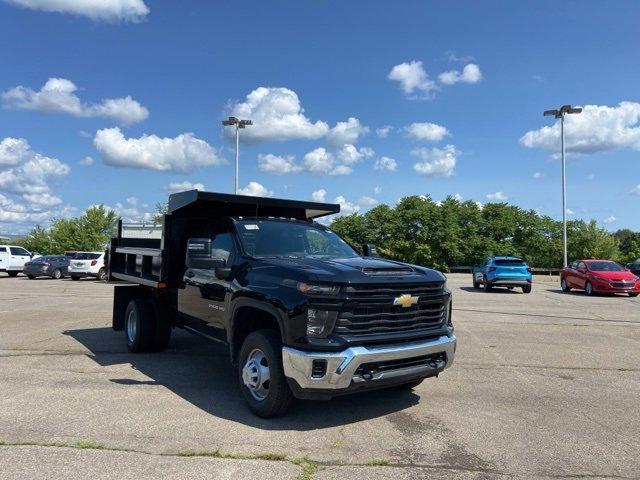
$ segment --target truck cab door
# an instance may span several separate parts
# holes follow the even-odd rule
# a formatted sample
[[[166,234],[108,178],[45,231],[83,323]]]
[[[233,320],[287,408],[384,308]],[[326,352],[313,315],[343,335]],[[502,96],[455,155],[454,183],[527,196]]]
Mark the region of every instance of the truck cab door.
[[[29,252],[23,248],[19,247],[10,247],[10,268],[16,270],[21,270],[24,268],[24,264],[30,260],[31,256]]]
[[[178,294],[179,309],[189,326],[205,334],[222,340],[226,339],[225,328],[232,283],[232,275],[227,278],[219,278],[217,272],[229,267],[233,270],[233,263],[237,257],[233,233],[227,229],[221,229],[205,238],[192,238],[187,241],[187,264],[183,279],[184,288],[180,289]]]

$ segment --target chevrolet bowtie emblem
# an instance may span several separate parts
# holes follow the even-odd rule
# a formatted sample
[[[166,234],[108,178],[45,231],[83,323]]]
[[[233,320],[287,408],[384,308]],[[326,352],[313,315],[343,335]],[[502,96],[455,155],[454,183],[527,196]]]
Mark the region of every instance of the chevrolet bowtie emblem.
[[[393,304],[395,306],[399,305],[405,308],[411,307],[412,306],[418,303],[419,297],[410,295],[411,294],[404,294],[394,299]]]

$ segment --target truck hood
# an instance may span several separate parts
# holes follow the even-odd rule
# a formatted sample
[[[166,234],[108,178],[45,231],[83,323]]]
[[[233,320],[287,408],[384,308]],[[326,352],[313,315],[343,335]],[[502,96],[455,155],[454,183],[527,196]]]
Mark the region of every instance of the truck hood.
[[[265,265],[272,265],[301,272],[308,276],[310,281],[315,281],[335,283],[350,283],[413,282],[445,281],[446,277],[438,271],[424,267],[378,258],[367,257],[333,258],[328,259],[308,257],[304,258],[274,258],[264,259]]]

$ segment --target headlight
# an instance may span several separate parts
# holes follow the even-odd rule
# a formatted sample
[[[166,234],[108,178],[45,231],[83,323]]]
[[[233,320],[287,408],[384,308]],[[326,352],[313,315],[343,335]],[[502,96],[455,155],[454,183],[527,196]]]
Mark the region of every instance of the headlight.
[[[592,276],[593,280],[604,282],[609,282],[609,280],[595,275]]]
[[[312,309],[307,309],[307,326],[306,333],[308,337],[322,338],[326,338],[333,330],[337,316],[338,311],[332,311]]]
[[[309,295],[330,295],[334,296],[339,293],[340,287],[335,285],[325,285],[300,282],[297,286],[298,290],[303,293]]]

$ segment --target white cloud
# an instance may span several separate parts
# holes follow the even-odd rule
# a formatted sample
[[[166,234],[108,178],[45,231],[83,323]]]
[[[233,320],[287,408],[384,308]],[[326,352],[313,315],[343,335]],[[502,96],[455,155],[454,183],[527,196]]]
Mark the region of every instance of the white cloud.
[[[305,116],[297,94],[292,90],[285,88],[277,88],[259,87],[247,95],[244,102],[233,105],[231,111],[232,115],[241,119],[252,119],[253,125],[244,128],[240,136],[242,142],[255,143],[266,141],[280,141],[300,139],[310,140],[324,137],[330,131],[327,123],[318,120],[314,123]],[[228,135],[232,135],[232,128],[227,128],[224,132]]]
[[[609,224],[614,222],[617,220],[615,216],[613,215],[611,215],[607,217],[603,220],[604,223]]]
[[[24,231],[26,227],[35,223],[41,223],[48,222],[51,218],[64,216],[70,211],[70,207],[61,205],[62,201],[59,197],[53,194],[50,183],[68,174],[70,170],[69,166],[54,158],[46,156],[34,151],[26,140],[7,137],[0,142],[0,191],[8,195],[0,194],[0,228],[8,232]]]
[[[303,159],[304,168],[311,173],[319,174],[340,175],[346,175],[351,173],[352,171],[351,167],[337,163],[334,155],[322,147],[320,147],[306,154]]]
[[[570,114],[565,116],[565,144],[567,152],[586,154],[629,148],[636,150],[640,150],[640,103],[632,102],[621,102],[615,107],[592,105],[584,105],[582,114]],[[560,123],[558,119],[553,126],[547,126],[527,132],[519,139],[524,146],[531,148],[542,148],[555,153],[560,151]]]
[[[575,213],[575,212],[568,208],[566,210],[566,214],[569,215],[574,215]]]
[[[451,197],[454,198],[456,201],[461,202],[464,200],[462,195],[458,193],[456,193]]]
[[[99,20],[113,22],[125,21],[137,23],[145,19],[149,13],[149,9],[146,5],[143,0],[3,0],[7,3],[35,10],[48,12],[67,13],[87,17],[93,20]]]
[[[137,199],[135,196],[131,196],[126,199],[126,203],[131,206],[133,207],[137,206]]]
[[[425,122],[423,123],[413,123],[405,128],[408,137],[422,141],[431,141],[436,142],[441,140],[446,136],[450,135],[450,132],[444,127],[434,123]]]
[[[377,129],[376,130],[376,135],[380,138],[386,138],[393,129],[393,127],[389,125],[386,125]]]
[[[630,193],[632,194],[639,195],[640,197],[640,184],[639,184],[633,188]]]
[[[336,149],[346,144],[355,144],[361,135],[365,135],[369,132],[369,128],[360,124],[359,119],[351,117],[345,122],[339,122],[327,133],[327,144],[331,147]]]
[[[294,156],[279,156],[271,154],[265,154],[267,155],[260,154],[258,157],[258,165],[260,170],[266,172],[278,175],[301,172],[302,168],[294,162]]]
[[[534,172],[534,174],[532,176],[533,179],[540,179],[544,177],[544,174],[541,172]]]
[[[368,147],[363,147],[359,149],[351,144],[346,144],[338,150],[336,154],[338,159],[345,165],[351,165],[357,163],[366,158],[370,158],[374,155],[374,151]]]
[[[475,203],[479,210],[483,210],[484,206],[484,204],[480,202],[476,201]]]
[[[106,164],[116,166],[151,169],[160,171],[189,172],[199,167],[210,166],[225,164],[226,160],[220,156],[218,152],[206,142],[197,138],[191,133],[181,134],[174,138],[162,138],[155,135],[144,135],[139,138],[132,138],[126,139],[118,127],[98,130],[93,140],[95,147],[101,154]]]
[[[595,179],[595,175],[593,174],[589,174],[588,176],[587,174],[587,179],[589,180],[593,180]]]
[[[311,196],[313,201],[320,202],[325,202],[326,198],[326,193],[327,193],[325,189],[321,188],[312,192]]]
[[[486,197],[489,201],[496,202],[503,202],[507,200],[508,198],[503,192],[499,191],[496,192],[487,194]]]
[[[368,196],[363,196],[358,200],[357,204],[362,207],[370,207],[377,204],[378,202],[375,198]]]
[[[194,190],[205,191],[205,186],[201,183],[194,183],[187,181],[181,182],[171,182],[165,186],[165,190],[166,190],[172,193],[190,190]]]
[[[456,70],[452,70],[441,73],[438,77],[440,82],[446,85],[452,85],[459,82],[472,84],[479,82],[482,78],[482,74],[478,65],[477,64],[469,63],[463,68],[462,72]]]
[[[32,110],[50,113],[59,113],[72,115],[78,117],[100,117],[111,118],[122,124],[127,125],[141,121],[147,118],[149,114],[147,109],[129,96],[122,98],[106,99],[97,104],[84,104],[76,94],[77,87],[72,81],[61,78],[50,78],[38,92],[26,87],[19,86],[3,92],[1,96],[5,108]]]
[[[454,174],[457,160],[457,156],[459,153],[453,145],[447,145],[443,148],[419,148],[412,150],[412,155],[418,156],[422,161],[414,164],[414,170],[419,173],[429,177],[436,176],[450,176]]]
[[[378,195],[382,192],[382,188],[379,186],[375,186],[373,191],[374,191],[375,196],[376,195]]]
[[[85,166],[89,166],[93,164],[94,163],[94,159],[90,156],[86,156],[78,162],[81,165]]]
[[[241,195],[253,196],[264,197],[271,197],[274,192],[269,190],[261,184],[254,181],[250,181],[244,188],[240,188],[238,192]]]
[[[429,98],[432,92],[436,87],[435,83],[431,80],[424,68],[422,61],[411,61],[402,63],[394,66],[387,77],[391,80],[398,81],[405,94],[412,96],[417,93],[421,98]]]
[[[55,158],[45,156],[32,150],[30,146],[26,140],[7,137],[0,142],[0,165],[10,165],[11,167],[0,171],[0,191],[28,194],[41,194],[50,193],[48,179],[65,176],[71,171],[68,165],[61,162]]]
[[[344,196],[340,195],[334,199],[334,203],[340,204],[340,215],[348,215],[356,213],[360,210],[360,207],[356,204],[348,201]]]
[[[394,159],[386,156],[382,156],[375,161],[374,165],[374,169],[377,170],[396,171],[397,167],[397,161]]]

